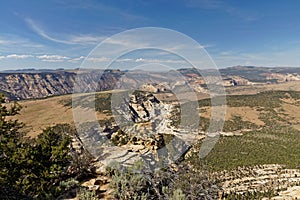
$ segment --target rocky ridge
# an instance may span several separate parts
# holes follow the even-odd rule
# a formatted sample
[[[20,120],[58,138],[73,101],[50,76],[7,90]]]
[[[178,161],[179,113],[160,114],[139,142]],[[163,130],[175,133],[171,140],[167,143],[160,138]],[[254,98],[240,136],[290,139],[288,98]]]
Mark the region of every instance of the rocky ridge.
[[[74,83],[77,82],[78,89],[82,92],[87,92],[109,90],[113,89],[118,79],[123,73],[118,70],[109,70],[92,73],[82,73],[77,76],[76,72],[56,71],[52,72],[18,73],[0,73],[0,92],[3,92],[10,100],[33,99],[39,98],[43,98],[51,96],[61,95],[73,93],[74,89]]]
[[[126,166],[132,164],[141,158],[151,166],[156,166],[162,159],[165,163],[171,163],[176,160],[189,149],[192,143],[199,139],[203,139],[204,135],[199,135],[199,130],[190,131],[186,131],[181,128],[175,128],[172,124],[171,116],[177,104],[176,102],[165,102],[156,97],[156,94],[146,91],[140,91],[138,90],[131,93],[125,92],[119,92],[117,98],[122,100],[112,105],[114,119],[107,121],[100,127],[87,126],[87,130],[82,131],[81,139],[91,153],[96,157],[105,165],[114,160],[119,162]]]
[[[236,194],[245,194],[248,192],[266,192],[269,190],[274,190],[275,187],[278,195],[270,199],[295,199],[300,198],[300,192],[296,190],[299,189],[300,179],[300,169],[288,169],[281,165],[275,164],[268,164],[251,167],[239,167],[238,169],[231,171],[227,171],[217,172],[214,174],[222,183],[222,188],[225,196],[231,193]],[[263,199],[269,199],[268,197]]]
[[[124,88],[124,85],[134,88],[141,86],[140,83],[151,83],[158,82],[169,86],[169,89],[173,90],[187,84],[192,87],[195,91],[202,93],[207,93],[206,83],[205,80],[209,79],[213,79],[211,74],[216,75],[220,74],[210,70],[204,71],[200,71],[194,68],[186,68],[175,71],[163,72],[129,71],[111,70],[82,70],[78,71],[72,70],[26,70],[8,71],[0,73],[0,92],[5,93],[7,97],[11,100],[42,98],[50,96],[60,95],[73,93],[74,89],[73,87],[75,83],[79,92],[90,92]],[[300,80],[300,68],[273,68],[245,66],[237,66],[228,68],[220,69],[220,73],[222,77],[217,84],[221,84],[230,87],[238,85],[249,85],[258,84],[277,83],[289,81],[296,81]],[[153,84],[144,85],[144,88],[152,92],[160,92],[166,89],[160,85],[153,87]],[[201,76],[202,72],[207,77],[205,79]]]

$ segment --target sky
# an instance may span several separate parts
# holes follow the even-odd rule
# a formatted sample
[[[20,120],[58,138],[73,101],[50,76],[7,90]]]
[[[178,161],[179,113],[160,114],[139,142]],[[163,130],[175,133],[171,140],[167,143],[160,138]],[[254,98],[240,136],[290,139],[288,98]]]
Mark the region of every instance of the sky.
[[[242,65],[277,67],[300,67],[300,0],[254,0],[250,1],[232,0],[135,0],[47,0],[43,1],[35,0],[11,0],[1,2],[0,11],[0,70],[32,68],[40,69],[77,68],[81,66],[84,61],[96,66],[105,66],[110,63],[112,58],[117,58],[112,65],[116,68],[126,68],[132,65],[141,65],[157,63],[177,68],[187,66],[180,57],[166,52],[181,48],[177,53],[187,55],[190,49],[183,40],[178,41],[172,37],[162,37],[150,31],[134,32],[130,35],[122,35],[122,32],[133,29],[147,27],[157,27],[175,31],[197,42],[219,68]],[[119,49],[149,46],[149,43],[162,46],[162,50],[140,50],[121,55]],[[99,50],[99,44],[111,37],[115,38],[106,43],[106,47]],[[207,65],[198,61],[197,65]],[[120,37],[114,37],[117,33]]]

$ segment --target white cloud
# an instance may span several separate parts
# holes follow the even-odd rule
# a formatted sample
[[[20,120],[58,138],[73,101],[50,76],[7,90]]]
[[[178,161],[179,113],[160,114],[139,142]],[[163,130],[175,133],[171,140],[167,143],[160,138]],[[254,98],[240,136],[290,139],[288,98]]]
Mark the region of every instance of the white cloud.
[[[10,54],[8,55],[0,55],[0,60],[7,59],[22,59],[35,58],[41,60],[39,61],[48,62],[53,62],[51,63],[58,62],[68,62],[75,63],[80,61],[84,59],[86,57],[82,56],[71,58],[66,56],[60,55],[52,55],[48,54],[40,55],[20,54]],[[101,60],[99,61],[107,60],[109,59],[97,58],[93,58],[90,60],[96,60],[94,61]]]
[[[46,54],[44,55],[40,55],[35,57],[37,58],[44,62],[49,62],[53,63],[62,62],[67,62],[70,58],[66,56],[58,55],[50,55]]]
[[[72,35],[74,36],[70,36],[70,43],[74,44],[89,45],[95,45],[99,43],[105,39],[107,38],[103,36],[84,35]]]
[[[61,62],[65,62],[65,60],[61,60],[49,59],[43,59],[40,61],[46,62],[50,62],[54,63]]]
[[[179,60],[171,59],[173,60],[158,59],[149,59],[139,58],[135,60],[135,62],[139,62],[150,63],[168,63],[172,64],[170,63],[177,64],[182,64],[187,63],[183,60]]]
[[[25,20],[25,21],[33,31],[35,31],[37,34],[46,39],[54,42],[68,44],[73,44],[68,41],[61,40],[54,38],[50,36],[40,27],[32,20],[33,19],[28,18],[26,19]]]
[[[15,42],[11,40],[8,40],[0,39],[0,45],[5,45],[14,44]]]
[[[69,60],[68,61],[68,62],[75,63],[84,59],[85,57],[84,56],[80,56],[80,57],[73,58]]]
[[[146,60],[142,58],[139,58],[134,61],[136,62],[145,62]]]
[[[230,5],[228,2],[219,0],[185,0],[186,3],[185,3],[187,7],[197,8],[209,10],[219,10],[223,11],[232,16],[241,18],[247,21],[255,21],[261,18],[262,17],[258,12],[252,11],[241,10],[237,7]]]
[[[45,32],[45,30],[39,26],[36,22],[29,18],[26,18],[25,21],[30,28],[36,33],[45,39],[49,40],[53,42],[65,44],[74,45],[95,45],[99,43],[107,37],[102,36],[86,35],[75,35],[67,36],[67,39],[58,39],[52,36]]]
[[[18,54],[20,55],[16,54],[9,54],[11,55],[7,55],[6,58],[19,59],[31,58],[34,56],[30,55],[26,55],[24,54],[22,55]]]
[[[106,62],[110,61],[110,59],[106,57],[91,57],[87,58],[87,61],[98,62]]]
[[[9,34],[0,34],[0,52],[13,52],[16,54],[23,54],[24,52],[29,53],[37,51],[37,49],[40,50],[45,48],[44,45],[36,43],[31,41],[27,38],[23,38],[17,35]]]
[[[107,13],[111,15],[117,16],[120,18],[124,18],[128,20],[143,20],[146,18],[143,16],[138,15],[131,13],[130,14],[127,10],[121,9],[118,7],[109,6],[106,4],[104,4],[99,1],[84,0],[79,1],[67,0],[61,0],[56,2],[61,3],[64,8],[70,9],[74,9],[87,10],[91,11],[92,10],[103,13]]]
[[[221,68],[231,66],[242,65],[265,66],[282,66],[299,67],[300,63],[296,59],[300,52],[300,48],[296,48],[286,51],[275,51],[255,52],[251,52],[243,53],[245,52],[226,51],[215,53],[212,57],[216,64]]]
[[[128,58],[124,58],[122,59],[117,59],[116,62],[130,62],[135,60]]]
[[[58,55],[48,55],[44,54],[46,55],[36,56],[36,57],[40,59],[47,60],[65,60],[69,59],[69,57]]]
[[[133,36],[128,37],[127,35],[125,36],[121,36],[121,38],[107,38],[109,39],[105,41],[105,43],[115,45],[121,46],[132,47],[140,46],[141,44],[141,43],[137,41],[138,38],[137,37],[133,38]],[[147,44],[142,44],[144,45],[145,45]]]

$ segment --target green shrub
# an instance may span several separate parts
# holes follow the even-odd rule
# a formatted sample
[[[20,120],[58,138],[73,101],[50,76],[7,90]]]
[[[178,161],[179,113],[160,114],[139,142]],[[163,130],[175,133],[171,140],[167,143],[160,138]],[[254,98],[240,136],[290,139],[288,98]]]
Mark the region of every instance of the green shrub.
[[[181,189],[177,189],[173,191],[173,195],[171,199],[176,200],[185,200],[186,198]]]
[[[99,198],[97,196],[95,191],[91,191],[85,188],[79,188],[81,189],[77,192],[77,196],[76,196],[78,200],[98,200]]]
[[[74,166],[74,157],[71,156],[70,151],[70,144],[71,140],[70,136],[75,134],[75,129],[68,125],[58,125],[44,129],[40,135],[34,139],[29,138],[20,133],[20,128],[24,125],[16,120],[8,120],[6,116],[12,116],[18,114],[21,108],[17,103],[14,103],[11,108],[8,108],[2,104],[4,100],[3,96],[0,96],[0,169],[0,186],[5,187],[9,185],[12,189],[13,187],[17,194],[19,192],[38,199],[52,199],[60,195],[72,186],[76,186],[75,182],[68,182],[72,185],[67,186],[65,181],[72,177],[78,177],[78,174],[82,171],[74,170],[70,170],[71,168],[76,169],[81,169],[78,165]]]
[[[149,198],[150,196],[149,190],[150,186],[147,181],[145,177],[141,173],[137,172],[141,169],[141,167],[140,163],[136,163],[133,167],[126,169],[122,170],[114,164],[114,168],[119,170],[114,170],[114,175],[112,176],[112,180],[110,184],[110,185],[114,190],[114,197],[117,199],[122,199],[127,200],[131,199],[140,200],[145,200]]]
[[[126,168],[122,168],[115,163],[110,168],[109,170],[112,175],[112,181],[110,185],[114,192],[114,197],[117,199],[164,199],[170,200],[207,199],[215,199],[218,197],[219,187],[212,181],[208,179],[204,172],[193,172],[192,169],[187,166],[178,166],[178,171],[174,171],[169,168],[162,169],[154,172],[150,171],[143,167],[143,162],[137,162],[132,167]]]

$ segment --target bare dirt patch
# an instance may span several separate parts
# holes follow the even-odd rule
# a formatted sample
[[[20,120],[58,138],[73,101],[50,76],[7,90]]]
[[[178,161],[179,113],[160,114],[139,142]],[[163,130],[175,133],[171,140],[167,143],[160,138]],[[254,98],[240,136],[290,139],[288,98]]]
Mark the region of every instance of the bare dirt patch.
[[[58,124],[68,123],[69,124],[74,124],[72,108],[68,106],[64,106],[62,102],[67,99],[71,99],[71,95],[66,95],[62,96],[54,97],[44,99],[32,100],[21,101],[17,102],[23,107],[19,115],[12,117],[19,120],[25,124],[25,126],[22,131],[26,132],[28,136],[32,137],[36,137],[44,128]],[[108,116],[105,114],[96,112],[96,119],[100,120],[105,118]],[[87,118],[83,113],[82,117]],[[95,120],[95,116],[90,119]]]
[[[285,114],[289,117],[289,121],[292,123],[299,123],[300,125],[300,106],[291,104],[289,103],[282,103],[282,107]]]
[[[66,123],[71,124],[73,121],[72,110],[58,102],[68,96],[61,96],[59,97],[54,97],[45,99],[33,100],[22,101],[18,102],[22,107],[20,115],[13,117],[19,120],[25,124],[24,131],[28,133],[29,136],[34,137],[38,135],[41,131],[43,129],[50,126],[60,123]]]
[[[231,119],[235,116],[241,116],[243,121],[248,121],[257,125],[262,126],[266,124],[261,120],[259,118],[260,112],[255,109],[256,108],[246,107],[231,107],[227,106],[225,119],[226,121]],[[209,107],[202,107],[200,111],[201,114],[200,115],[201,117],[210,118],[211,112],[211,108]]]
[[[289,82],[280,83],[276,84],[257,84],[245,86],[238,86],[226,88],[226,92],[231,95],[241,95],[256,94],[260,92],[267,91],[273,91],[271,90],[277,91],[281,91],[279,90],[286,91],[300,91],[300,81],[291,81]]]

